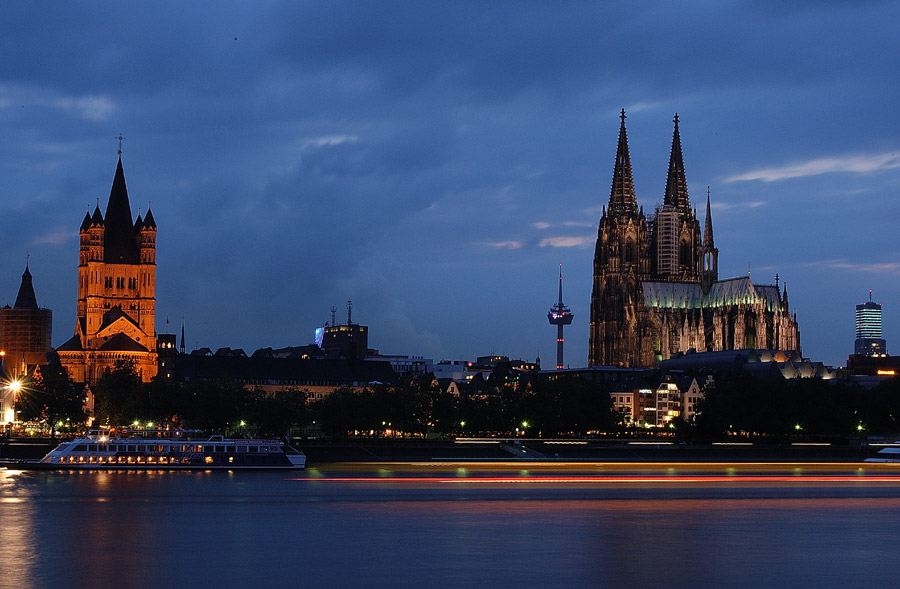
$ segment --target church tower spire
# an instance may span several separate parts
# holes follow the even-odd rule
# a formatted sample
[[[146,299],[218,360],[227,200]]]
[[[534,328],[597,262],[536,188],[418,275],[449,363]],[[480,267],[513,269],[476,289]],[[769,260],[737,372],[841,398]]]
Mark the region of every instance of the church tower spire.
[[[674,117],[674,129],[664,201],[664,205],[672,205],[682,218],[690,217],[692,213],[688,194],[679,129],[679,120],[677,112]]]
[[[703,237],[702,256],[701,280],[703,287],[704,293],[708,293],[712,284],[718,280],[717,263],[718,250],[714,243],[713,226],[711,214],[709,187],[707,187],[707,195],[705,225]]]
[[[626,113],[623,108],[620,115],[621,122],[612,184],[609,203],[609,216],[634,215],[638,213],[630,160],[625,123]]]
[[[131,216],[131,211],[122,163],[121,154],[118,159],[116,170],[108,201],[105,218],[106,228],[104,238],[104,261],[108,263],[133,264],[139,263],[140,259],[139,245],[134,233],[134,222]]]
[[[33,280],[27,262],[26,266],[14,306],[15,309],[39,309],[33,286]]]
[[[715,247],[714,243],[713,228],[711,213],[709,187],[707,187],[707,194],[706,211],[703,244],[704,249],[714,249]]]

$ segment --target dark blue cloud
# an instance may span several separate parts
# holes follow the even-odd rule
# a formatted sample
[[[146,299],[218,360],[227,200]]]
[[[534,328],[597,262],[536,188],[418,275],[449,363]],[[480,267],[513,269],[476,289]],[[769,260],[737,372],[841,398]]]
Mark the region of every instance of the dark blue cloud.
[[[690,194],[699,206],[710,185],[722,271],[770,282],[778,271],[800,316],[805,353],[838,364],[851,349],[853,306],[869,287],[884,293],[887,344],[900,336],[900,324],[891,325],[900,261],[891,226],[899,181],[897,168],[831,172],[771,180],[732,180],[756,171],[811,166],[824,159],[876,159],[900,148],[896,107],[895,3],[702,3],[386,2],[271,2],[206,4],[174,3],[62,4],[47,8],[7,2],[0,7],[0,119],[6,141],[0,144],[0,276],[6,276],[5,300],[13,299],[28,251],[39,302],[55,309],[54,341],[63,341],[73,329],[78,226],[87,207],[106,200],[115,164],[116,134],[125,134],[125,172],[135,214],[150,202],[159,225],[159,330],[186,317],[189,345],[256,347],[308,343],[312,327],[329,319],[328,307],[354,299],[354,317],[371,326],[372,345],[388,352],[461,358],[494,351],[524,357],[551,353],[556,335],[544,317],[555,296],[557,263],[565,264],[567,301],[577,316],[566,336],[573,364],[586,357],[592,240],[601,207],[608,198],[620,108],[625,107],[639,202],[649,213],[663,195],[674,113],[679,112]]]

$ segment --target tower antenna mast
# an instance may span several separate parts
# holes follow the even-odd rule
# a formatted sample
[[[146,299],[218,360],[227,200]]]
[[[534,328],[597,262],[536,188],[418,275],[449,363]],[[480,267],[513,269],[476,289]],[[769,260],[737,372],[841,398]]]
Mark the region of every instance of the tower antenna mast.
[[[564,368],[564,358],[563,354],[564,340],[563,330],[564,326],[572,323],[574,317],[569,308],[564,305],[562,294],[562,264],[559,264],[559,295],[558,302],[552,306],[548,314],[548,320],[551,325],[557,325],[557,358],[556,369],[560,370]]]

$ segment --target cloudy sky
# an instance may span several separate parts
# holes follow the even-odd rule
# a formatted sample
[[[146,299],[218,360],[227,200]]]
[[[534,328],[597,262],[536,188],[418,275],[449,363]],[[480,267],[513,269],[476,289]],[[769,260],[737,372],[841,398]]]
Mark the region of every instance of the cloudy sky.
[[[545,314],[557,297],[557,264],[563,263],[565,300],[576,316],[567,336],[567,364],[586,364],[593,247],[602,205],[608,201],[621,108],[625,110],[638,201],[648,212],[663,198],[674,114],[679,114],[690,197],[699,209],[710,186],[721,277],[750,273],[756,283],[785,282],[799,319],[804,356],[842,366],[854,340],[854,305],[867,299],[869,288],[883,304],[888,351],[900,353],[900,248],[896,229],[900,213],[899,4],[895,2],[426,2],[257,1],[247,2],[0,3],[0,304],[13,303],[28,253],[39,304],[53,309],[55,345],[74,333],[79,224],[88,208],[106,204],[115,168],[118,133],[125,135],[123,162],[134,215],[151,205],[158,227],[157,330],[177,332],[185,322],[188,348],[306,345],[336,305],[340,322],[346,320],[346,300],[353,300],[353,320],[370,326],[370,346],[386,352],[452,360],[496,353],[553,364],[556,335]]]

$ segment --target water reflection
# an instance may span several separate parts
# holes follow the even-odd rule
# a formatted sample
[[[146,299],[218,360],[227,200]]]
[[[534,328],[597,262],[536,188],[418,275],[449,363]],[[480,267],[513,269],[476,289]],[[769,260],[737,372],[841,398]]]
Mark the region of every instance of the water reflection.
[[[0,470],[1,584],[16,586],[88,585],[113,576],[129,586],[189,585],[202,586],[292,585],[515,586],[794,585],[895,584],[894,535],[900,523],[900,486],[861,479],[853,484],[773,485],[742,483],[650,484],[554,483],[480,484],[470,479],[487,473],[463,466],[418,475],[382,466],[341,471],[335,468],[311,469],[303,476],[258,472],[105,472],[15,473]],[[514,478],[550,474],[532,467],[503,474]],[[428,482],[428,478],[446,477],[450,482]]]
[[[37,580],[33,574],[38,565],[38,553],[35,535],[35,514],[37,507],[31,499],[31,492],[27,485],[21,485],[20,471],[16,471],[0,469],[0,529],[2,536],[0,543],[0,571],[3,571],[3,585],[25,587],[33,585]]]

